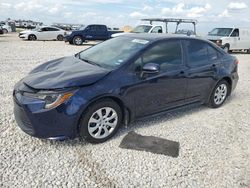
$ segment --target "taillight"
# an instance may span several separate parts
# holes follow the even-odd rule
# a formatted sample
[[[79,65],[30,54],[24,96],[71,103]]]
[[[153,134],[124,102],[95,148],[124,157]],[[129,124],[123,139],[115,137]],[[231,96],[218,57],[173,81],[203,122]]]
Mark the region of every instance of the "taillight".
[[[233,62],[237,65],[239,64],[239,60],[237,59]]]

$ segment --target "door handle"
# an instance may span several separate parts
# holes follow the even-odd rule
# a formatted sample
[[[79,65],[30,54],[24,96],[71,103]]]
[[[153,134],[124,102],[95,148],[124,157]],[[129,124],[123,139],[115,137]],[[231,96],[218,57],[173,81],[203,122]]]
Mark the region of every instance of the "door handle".
[[[185,72],[184,71],[180,71],[180,74],[184,74]]]

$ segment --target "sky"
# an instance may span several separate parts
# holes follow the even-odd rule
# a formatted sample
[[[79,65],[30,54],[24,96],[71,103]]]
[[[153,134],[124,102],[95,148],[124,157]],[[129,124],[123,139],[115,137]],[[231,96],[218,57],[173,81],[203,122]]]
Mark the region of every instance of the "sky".
[[[145,18],[166,18],[170,17],[177,18],[190,18],[198,20],[197,31],[202,33],[210,31],[213,27],[242,27],[240,26],[250,27],[250,0],[136,0],[81,0],[0,0],[0,19],[5,20],[6,18],[17,19],[30,19],[34,21],[40,21],[48,25],[56,22],[63,23],[94,24],[94,23],[105,24],[111,27],[121,27],[127,25],[135,26],[141,23],[140,19]]]

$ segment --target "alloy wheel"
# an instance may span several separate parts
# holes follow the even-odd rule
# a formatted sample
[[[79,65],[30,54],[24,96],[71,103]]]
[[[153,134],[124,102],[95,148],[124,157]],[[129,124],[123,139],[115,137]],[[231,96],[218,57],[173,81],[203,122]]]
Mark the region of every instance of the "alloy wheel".
[[[29,38],[29,40],[34,41],[36,40],[36,36],[34,35],[30,35]]]
[[[104,108],[99,109],[93,113],[89,120],[88,125],[88,131],[91,136],[96,139],[102,139],[107,137],[113,132],[116,127],[118,123],[118,116],[116,112],[113,108],[108,107],[104,107]]]
[[[214,96],[214,102],[217,106],[218,105],[222,104],[225,100],[227,96],[228,89],[226,83],[225,85],[224,83],[220,85],[216,88]]]
[[[76,37],[74,40],[75,44],[77,45],[81,45],[82,43],[82,39],[80,37]]]

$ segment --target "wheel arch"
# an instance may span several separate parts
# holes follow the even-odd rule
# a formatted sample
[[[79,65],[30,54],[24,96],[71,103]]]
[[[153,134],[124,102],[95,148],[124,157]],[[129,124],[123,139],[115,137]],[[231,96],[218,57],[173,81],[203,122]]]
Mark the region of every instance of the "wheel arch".
[[[228,76],[223,77],[220,81],[223,80],[227,81],[230,87],[229,90],[228,96],[231,95],[232,85],[232,79]]]
[[[81,110],[80,115],[80,117],[78,119],[77,129],[79,130],[80,126],[80,122],[82,118],[82,117],[86,111],[87,111],[90,106],[96,103],[101,100],[109,99],[113,101],[117,104],[118,104],[121,109],[122,113],[122,123],[126,125],[126,127],[131,120],[131,111],[125,104],[120,97],[113,95],[101,95],[103,96],[99,96],[92,99],[87,103],[85,108]]]
[[[28,34],[28,40],[30,36],[35,36],[36,39],[39,39],[36,37],[38,36],[33,33],[29,33],[31,34]]]
[[[216,81],[214,85],[213,85],[208,97],[206,103],[208,103],[210,99],[211,95],[212,95],[215,88],[218,83],[223,80],[227,81],[230,87],[229,89],[228,96],[232,95],[231,94],[232,88],[232,80],[230,76],[225,76],[221,77],[221,78],[217,80],[217,83]]]

